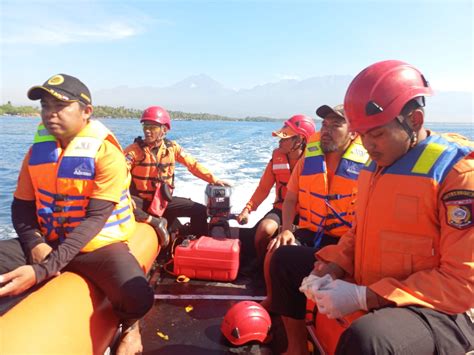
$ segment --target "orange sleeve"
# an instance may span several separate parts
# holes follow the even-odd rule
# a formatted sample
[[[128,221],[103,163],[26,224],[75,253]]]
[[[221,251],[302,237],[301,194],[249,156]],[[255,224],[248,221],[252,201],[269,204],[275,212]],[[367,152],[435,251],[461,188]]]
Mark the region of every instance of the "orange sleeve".
[[[174,142],[173,141],[173,145],[175,150],[175,157],[176,161],[184,165],[188,170],[191,173],[195,176],[209,183],[214,183],[218,181],[210,171],[201,164],[197,162],[197,160],[189,154],[185,153],[181,146]]]
[[[131,145],[127,146],[124,150],[127,166],[129,169],[130,170],[134,168],[136,164],[137,159],[136,144],[137,143],[132,143]]]
[[[436,309],[451,314],[462,313],[469,309],[474,307],[474,227],[473,215],[474,207],[474,159],[465,159],[456,165],[441,185],[438,197],[438,216],[440,228],[440,258],[439,265],[435,268],[416,272],[404,280],[399,281],[393,278],[385,278],[369,286],[377,294],[401,306],[413,304]],[[448,201],[446,196],[455,196],[454,201]]]
[[[91,198],[99,199],[118,203],[120,200],[124,183],[127,178],[128,171],[123,152],[112,143],[106,140],[100,148],[96,160],[96,176],[92,193]]]
[[[257,210],[261,203],[266,199],[275,183],[275,176],[272,170],[272,160],[270,160],[267,165],[257,187],[252,196],[245,206],[249,211],[249,212]]]
[[[29,172],[28,168],[28,164],[31,153],[31,147],[30,149],[24,158],[18,178],[17,187],[13,197],[23,200],[30,201],[35,201],[35,195],[33,186]]]
[[[352,228],[347,231],[340,239],[336,245],[329,245],[324,247],[315,254],[316,258],[327,262],[331,262],[336,264],[342,268],[349,276],[353,276],[354,270],[354,261],[355,241],[356,221],[355,217]]]
[[[299,178],[301,174],[304,164],[304,156],[299,159],[299,160],[296,164],[292,172],[289,180],[287,186],[287,190],[292,192],[296,194],[298,194],[299,190]]]

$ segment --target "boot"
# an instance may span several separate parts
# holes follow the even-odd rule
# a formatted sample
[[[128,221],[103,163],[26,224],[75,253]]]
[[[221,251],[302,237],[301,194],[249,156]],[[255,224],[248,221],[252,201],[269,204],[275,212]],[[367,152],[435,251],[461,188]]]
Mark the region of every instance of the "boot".
[[[167,228],[167,221],[165,218],[161,217],[152,217],[150,224],[155,230],[157,234],[159,242],[159,244],[163,249],[167,247],[169,243],[170,239],[170,237]]]

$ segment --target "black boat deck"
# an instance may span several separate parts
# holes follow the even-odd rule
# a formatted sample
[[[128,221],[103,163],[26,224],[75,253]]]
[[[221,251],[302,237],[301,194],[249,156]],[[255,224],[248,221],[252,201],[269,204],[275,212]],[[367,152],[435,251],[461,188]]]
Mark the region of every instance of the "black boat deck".
[[[178,283],[175,276],[168,274],[162,269],[154,273],[150,280],[155,289],[155,303],[153,308],[144,318],[141,323],[141,329],[144,348],[144,354],[228,354],[275,354],[279,352],[274,349],[281,345],[274,341],[269,344],[262,344],[250,343],[243,346],[237,347],[229,343],[221,333],[220,326],[224,316],[229,308],[234,304],[242,300],[253,300],[257,302],[265,297],[265,288],[262,274],[254,267],[253,230],[241,230],[239,237],[241,241],[241,255],[239,273],[237,279],[232,282],[222,282],[198,280],[191,280],[185,283]],[[272,334],[278,329],[282,330],[282,326],[276,327],[278,320],[273,319]]]

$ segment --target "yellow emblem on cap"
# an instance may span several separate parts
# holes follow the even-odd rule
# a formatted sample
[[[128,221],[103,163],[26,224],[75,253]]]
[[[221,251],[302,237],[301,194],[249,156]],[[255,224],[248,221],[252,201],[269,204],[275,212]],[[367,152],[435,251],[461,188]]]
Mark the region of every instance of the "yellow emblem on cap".
[[[59,85],[63,83],[64,81],[64,77],[61,75],[55,75],[48,80],[48,84],[51,85]]]

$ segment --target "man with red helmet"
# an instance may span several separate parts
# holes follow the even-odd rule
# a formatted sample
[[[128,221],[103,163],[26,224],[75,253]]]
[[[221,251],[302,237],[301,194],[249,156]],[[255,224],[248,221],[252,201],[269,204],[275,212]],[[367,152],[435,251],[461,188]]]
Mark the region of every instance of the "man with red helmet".
[[[306,148],[304,156],[297,164],[287,185],[287,193],[283,206],[283,221],[280,234],[269,242],[268,248],[269,252],[265,262],[265,275],[267,286],[267,299],[262,303],[266,308],[272,302],[281,303],[287,302],[279,295],[275,296],[275,301],[272,300],[272,285],[270,281],[276,278],[280,279],[280,271],[269,271],[269,264],[275,250],[281,246],[299,244],[318,249],[325,245],[337,243],[340,237],[350,228],[353,217],[353,204],[356,193],[356,181],[360,170],[368,160],[368,156],[361,144],[360,139],[351,132],[346,120],[343,106],[339,105],[332,108],[324,104],[315,111],[323,119],[321,130],[312,135]],[[294,232],[292,224],[299,206],[299,220],[298,227]],[[298,250],[289,249],[295,253],[293,257],[298,258]]]
[[[283,202],[286,195],[286,187],[292,171],[298,161],[303,153],[309,138],[315,131],[315,126],[313,121],[309,116],[303,115],[294,115],[290,119],[286,120],[283,127],[279,130],[272,133],[273,136],[280,138],[279,147],[274,150],[257,187],[252,196],[237,218],[238,222],[244,224],[248,219],[250,213],[257,210],[259,206],[267,197],[274,185],[275,187],[275,200],[273,203],[273,208],[258,222],[255,234],[255,246],[258,259],[263,262],[263,258],[266,252],[266,248],[270,239],[274,236],[281,224],[282,213],[281,208]]]
[[[208,234],[206,207],[187,198],[173,196],[175,166],[176,162],[183,164],[195,176],[211,184],[227,186],[226,182],[219,180],[193,157],[185,152],[179,144],[166,138],[166,134],[171,128],[171,121],[169,113],[160,106],[151,106],[144,111],[140,121],[143,125],[144,139],[140,137],[136,138],[134,143],[128,146],[125,150],[126,158],[130,168],[132,176],[131,193],[136,205],[134,213],[138,221],[148,223],[155,227],[160,232],[167,227],[164,218],[171,223],[178,217],[190,217],[191,233],[199,236]],[[168,234],[162,233],[160,241],[161,246],[166,246],[169,241]]]
[[[301,256],[297,265],[292,265],[300,273],[278,290],[287,295],[287,301],[300,304],[298,311],[290,312],[282,308],[274,310],[283,315],[288,334],[295,334],[304,329],[304,296],[298,293],[295,280],[312,271],[311,281],[305,280],[302,285],[306,295],[316,302],[319,312],[331,319],[340,318],[358,311],[368,312],[353,323],[343,332],[335,350],[336,354],[414,353],[419,354],[464,354],[474,349],[473,307],[474,267],[473,253],[474,237],[473,229],[474,185],[474,144],[457,134],[440,135],[424,128],[425,113],[423,108],[426,96],[432,96],[432,90],[419,70],[404,62],[391,60],[373,64],[357,75],[348,88],[344,103],[351,128],[361,135],[362,141],[372,160],[360,173],[356,209],[356,224],[343,236],[338,244],[325,247],[314,255]],[[298,336],[290,338],[288,351],[294,354],[306,354],[306,337]]]

